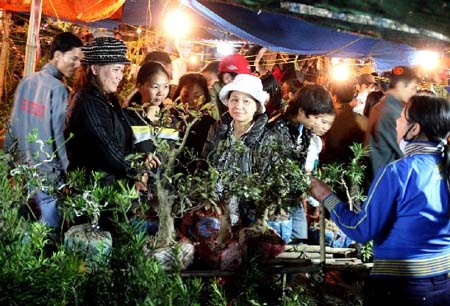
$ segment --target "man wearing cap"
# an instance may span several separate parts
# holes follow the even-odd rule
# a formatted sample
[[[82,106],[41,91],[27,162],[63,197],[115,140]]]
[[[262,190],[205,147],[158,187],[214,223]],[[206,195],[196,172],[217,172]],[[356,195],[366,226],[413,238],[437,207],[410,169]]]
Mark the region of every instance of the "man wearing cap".
[[[404,106],[416,92],[418,79],[416,73],[410,68],[402,66],[398,66],[392,69],[390,80],[390,87],[385,96],[370,112],[368,127],[366,133],[365,143],[369,145],[371,164],[371,174],[373,179],[379,169],[393,161],[403,157],[403,152],[397,143],[396,126],[396,120],[399,118]]]
[[[85,169],[88,175],[93,171],[102,172],[104,175],[101,182],[106,185],[111,184],[118,179],[129,179],[132,183],[137,181],[137,172],[126,157],[134,152],[132,129],[125,113],[120,106],[118,97],[115,93],[123,76],[124,66],[131,62],[126,58],[127,47],[123,41],[110,37],[100,37],[83,47],[84,56],[82,70],[76,86],[78,90],[74,96],[68,118],[67,134],[72,134],[73,138],[68,142],[69,163],[69,170],[80,168]],[[159,160],[150,158],[145,161],[150,166],[156,166]]]
[[[18,153],[18,159],[21,163],[36,166],[40,174],[51,180],[56,185],[60,184],[68,165],[68,161],[65,148],[64,127],[69,91],[63,80],[64,77],[70,78],[79,66],[83,55],[81,50],[82,42],[77,36],[71,33],[65,32],[56,36],[50,48],[50,61],[39,71],[24,77],[20,82],[15,93],[14,105],[4,143],[5,152]],[[40,220],[54,227],[59,227],[59,219],[56,209],[56,201],[47,194],[41,191],[37,191],[33,198],[40,207],[41,213]],[[29,141],[30,135],[35,135],[38,141]]]
[[[239,54],[234,54],[226,56],[220,61],[219,66],[219,71],[218,75],[219,81],[215,82],[210,90],[211,100],[217,107],[220,117],[227,111],[227,107],[225,107],[223,103],[220,102],[219,97],[219,93],[224,85],[231,83],[238,74],[251,74],[250,66],[246,58]]]
[[[376,82],[376,81],[373,75],[365,73],[366,74],[361,74],[357,79],[356,89],[358,93],[358,94],[355,100],[356,100],[356,104],[353,109],[354,112],[363,115],[363,113],[368,94],[374,90],[374,86]]]

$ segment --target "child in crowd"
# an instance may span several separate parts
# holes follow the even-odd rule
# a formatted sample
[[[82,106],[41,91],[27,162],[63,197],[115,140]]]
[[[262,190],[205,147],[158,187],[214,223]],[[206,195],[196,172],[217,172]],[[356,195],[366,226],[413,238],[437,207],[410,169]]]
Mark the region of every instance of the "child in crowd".
[[[296,161],[301,167],[305,166],[307,154],[311,140],[312,134],[312,129],[324,114],[332,113],[333,109],[332,99],[330,93],[324,87],[316,85],[308,85],[299,90],[292,99],[288,106],[286,113],[270,124],[269,127],[276,136],[279,142],[282,144],[292,160]],[[302,202],[292,203],[291,217],[292,219],[292,242],[298,242],[307,240],[307,228],[306,215]]]

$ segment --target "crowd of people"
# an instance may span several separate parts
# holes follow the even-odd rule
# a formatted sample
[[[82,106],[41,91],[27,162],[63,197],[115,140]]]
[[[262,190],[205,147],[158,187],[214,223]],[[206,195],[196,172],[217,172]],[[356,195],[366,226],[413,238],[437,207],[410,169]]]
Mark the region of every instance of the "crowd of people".
[[[184,105],[188,109],[199,109],[207,103],[213,103],[213,112],[202,117],[193,127],[185,144],[198,160],[203,160],[219,171],[236,168],[243,173],[262,173],[270,167],[274,144],[281,145],[308,176],[322,163],[348,163],[351,159],[350,144],[355,143],[367,145],[370,151],[370,166],[367,175],[368,195],[359,212],[352,211],[327,185],[313,178],[310,193],[293,201],[286,220],[270,220],[271,225],[287,243],[308,242],[308,217],[312,206],[320,202],[329,210],[331,218],[349,238],[359,242],[374,240],[374,266],[368,288],[366,305],[377,305],[395,298],[420,305],[450,305],[450,255],[449,158],[447,141],[450,130],[450,105],[448,100],[427,94],[415,94],[419,79],[413,69],[401,65],[392,69],[388,90],[383,92],[372,74],[363,74],[351,81],[323,81],[305,81],[289,75],[281,78],[279,72],[256,77],[244,55],[234,54],[209,64],[200,71],[188,73],[181,77],[176,88],[171,89],[172,70],[169,56],[163,52],[150,52],[143,61],[136,77],[135,88],[126,101],[120,101],[117,92],[128,64],[126,43],[114,37],[99,37],[84,45],[78,37],[70,33],[56,35],[50,51],[50,61],[39,71],[23,78],[18,86],[5,141],[5,152],[16,152],[19,162],[38,166],[41,174],[51,179],[55,185],[63,185],[65,172],[83,168],[88,175],[94,171],[103,173],[102,184],[109,185],[123,179],[140,190],[151,188],[141,173],[127,157],[131,154],[140,153],[147,172],[163,165],[155,149],[155,137],[176,141],[185,132],[176,113],[170,110],[176,105]],[[53,227],[60,226],[56,200],[42,190],[30,190],[41,209],[40,219]],[[234,195],[227,204],[230,214],[230,223],[234,228],[248,221],[238,198]],[[72,77],[76,73],[72,93],[62,79]],[[44,144],[29,142],[29,134],[35,132]],[[243,151],[230,150],[237,141],[244,147]],[[219,198],[223,189],[219,180],[217,192]],[[183,163],[186,155],[179,159]]]

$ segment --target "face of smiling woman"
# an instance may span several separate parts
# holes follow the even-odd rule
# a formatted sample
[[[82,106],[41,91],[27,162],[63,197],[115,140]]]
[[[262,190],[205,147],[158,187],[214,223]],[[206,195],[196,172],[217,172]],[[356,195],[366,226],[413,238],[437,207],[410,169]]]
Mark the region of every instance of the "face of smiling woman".
[[[242,123],[248,123],[252,121],[253,117],[257,110],[257,103],[252,96],[242,92],[237,91],[233,91],[230,95],[228,102],[228,106],[229,112],[232,118],[236,121]]]
[[[104,93],[112,93],[116,92],[119,85],[123,77],[123,73],[125,65],[121,64],[110,64],[108,65],[93,65],[92,70],[96,78],[98,84]]]

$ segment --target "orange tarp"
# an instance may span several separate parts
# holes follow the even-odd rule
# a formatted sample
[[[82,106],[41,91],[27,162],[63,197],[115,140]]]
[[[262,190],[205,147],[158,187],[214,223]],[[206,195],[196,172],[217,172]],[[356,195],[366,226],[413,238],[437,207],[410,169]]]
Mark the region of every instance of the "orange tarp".
[[[42,11],[42,15],[52,16],[63,20],[75,22],[91,22],[112,17],[112,19],[120,19],[122,6],[126,0],[43,0]],[[31,0],[0,0],[0,8],[6,11],[21,12],[30,12]]]

